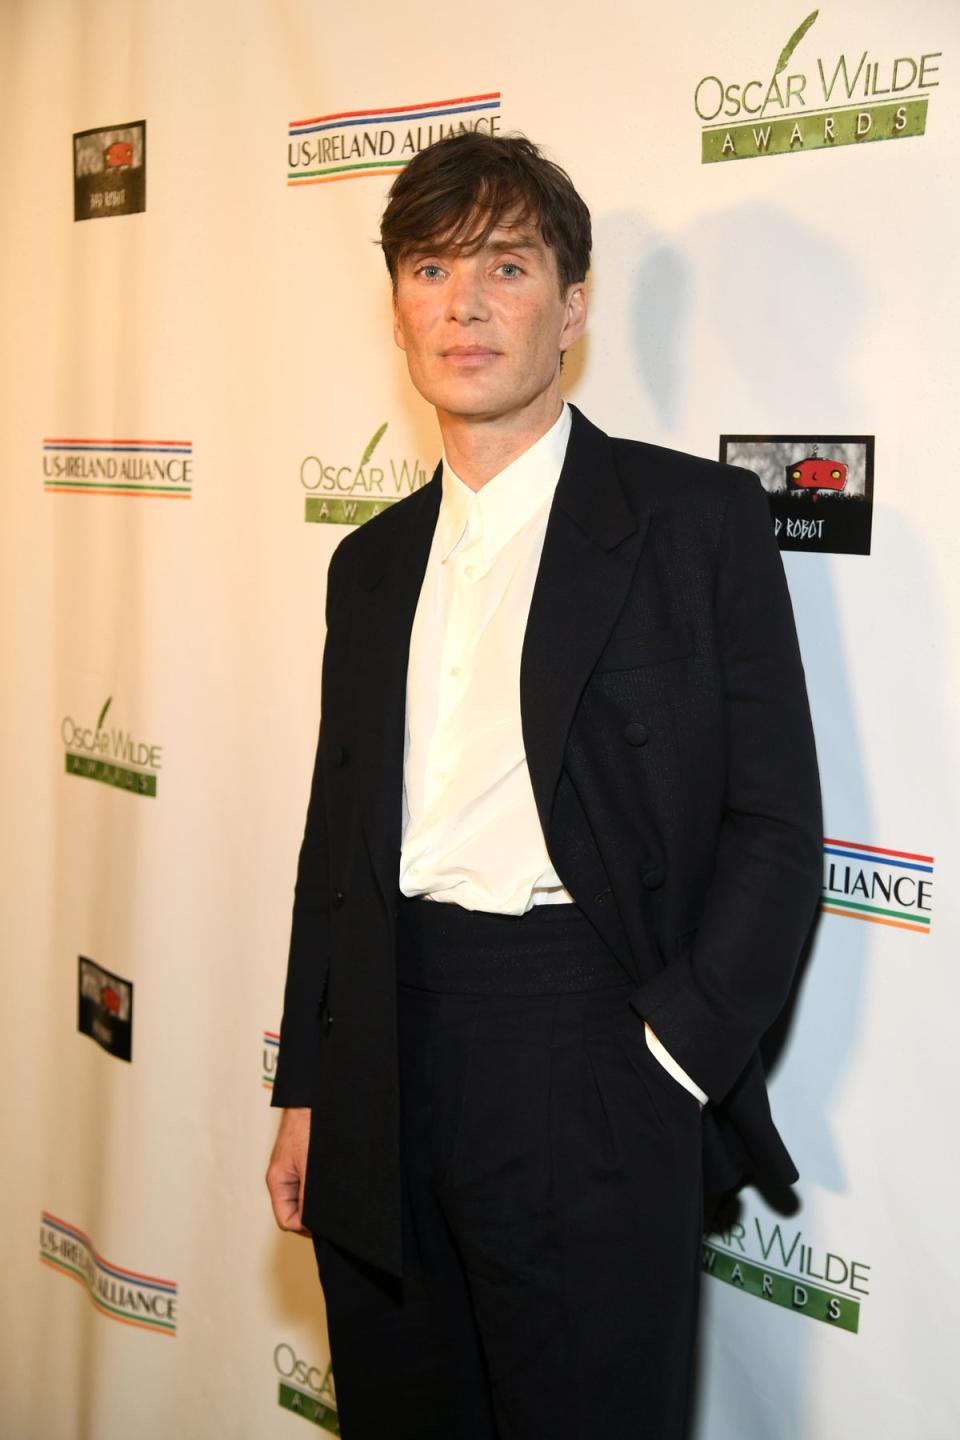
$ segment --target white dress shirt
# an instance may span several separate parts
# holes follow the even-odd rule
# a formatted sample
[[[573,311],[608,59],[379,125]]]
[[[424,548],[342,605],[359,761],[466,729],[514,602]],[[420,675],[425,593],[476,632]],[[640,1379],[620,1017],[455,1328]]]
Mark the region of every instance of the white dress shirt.
[[[535,444],[475,492],[457,477],[443,456],[441,505],[412,629],[408,664],[399,887],[404,894],[500,914],[521,915],[536,904],[570,902],[548,855],[531,786],[522,734],[519,687],[521,650],[548,519],[571,428],[570,411],[565,404],[557,421]],[[647,1043],[662,1065],[703,1103],[705,1096],[646,1027]]]
[[[521,649],[549,513],[572,422],[567,407],[547,434],[476,492],[459,479],[444,457],[440,511],[412,629],[408,669],[403,828],[400,887],[406,895],[426,895],[467,908],[519,916],[541,901],[568,900],[549,858],[532,791],[521,728],[519,683]]]

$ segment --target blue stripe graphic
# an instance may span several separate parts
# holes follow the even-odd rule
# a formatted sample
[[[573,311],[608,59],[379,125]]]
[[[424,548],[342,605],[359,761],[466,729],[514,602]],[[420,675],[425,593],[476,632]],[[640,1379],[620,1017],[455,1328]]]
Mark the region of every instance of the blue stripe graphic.
[[[868,861],[874,865],[901,868],[933,874],[934,869],[933,865],[908,861],[888,856],[880,856],[855,850],[849,850],[824,846],[824,853],[834,855],[842,858]]]
[[[178,1292],[176,1284],[170,1285],[139,1277],[134,1274],[117,1268],[100,1258],[89,1240],[50,1219],[44,1218],[43,1222],[47,1227],[58,1231],[77,1243],[87,1248],[96,1266],[113,1277],[144,1288],[150,1288],[174,1295]]]
[[[374,126],[446,115],[467,113],[480,110],[499,109],[501,101],[494,101],[470,104],[446,109],[429,110],[400,114],[387,113],[308,126],[300,128],[290,127],[289,136],[297,136],[309,134],[319,131],[336,130],[353,126]]]
[[[68,451],[76,453],[98,452],[115,453],[164,454],[171,454],[192,455],[192,446],[188,447],[138,446],[140,445],[123,446],[76,444],[72,445],[58,444],[44,444],[44,451]]]

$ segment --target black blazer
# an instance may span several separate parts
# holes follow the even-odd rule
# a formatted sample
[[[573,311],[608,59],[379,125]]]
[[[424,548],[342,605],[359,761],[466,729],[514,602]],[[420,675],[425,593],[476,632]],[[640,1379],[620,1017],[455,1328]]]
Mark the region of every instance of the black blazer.
[[[820,893],[822,829],[814,741],[789,597],[764,492],[752,474],[646,444],[609,438],[573,409],[573,428],[548,523],[523,646],[520,683],[523,730],[533,791],[551,859],[560,878],[636,983],[630,1003],[712,1101],[703,1114],[706,1189],[730,1189],[748,1176],[788,1184],[797,1174],[771,1121],[757,1043],[782,1006]],[[440,503],[440,469],[430,483],[346,537],[333,555],[328,580],[321,731],[298,873],[274,1105],[313,1107],[304,1224],[385,1270],[402,1273],[395,970],[406,671],[410,631]]]

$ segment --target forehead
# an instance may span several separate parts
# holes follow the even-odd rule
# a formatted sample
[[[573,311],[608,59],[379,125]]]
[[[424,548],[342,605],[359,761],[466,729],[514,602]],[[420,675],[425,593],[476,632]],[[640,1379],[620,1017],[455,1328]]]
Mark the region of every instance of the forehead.
[[[469,255],[485,251],[499,251],[521,249],[546,256],[553,253],[544,240],[534,217],[515,209],[503,215],[494,216],[488,211],[475,211],[432,236],[413,241],[405,250],[403,259],[408,260],[431,254],[442,256]]]

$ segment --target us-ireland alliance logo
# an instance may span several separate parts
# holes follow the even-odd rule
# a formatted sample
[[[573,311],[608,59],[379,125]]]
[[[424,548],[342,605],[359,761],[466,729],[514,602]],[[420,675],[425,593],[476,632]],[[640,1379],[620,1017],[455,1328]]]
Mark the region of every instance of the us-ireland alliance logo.
[[[173,1338],[177,1333],[178,1283],[124,1268],[105,1259],[84,1231],[47,1211],[42,1211],[40,1227],[40,1259],[47,1266],[78,1281],[85,1289],[96,1310],[105,1317],[156,1334]]]
[[[824,877],[821,907],[824,913],[910,932],[917,935],[929,936],[933,917],[935,859],[933,855],[899,850],[856,841],[827,837],[824,841]]]
[[[60,436],[43,438],[43,486],[46,493],[144,498],[189,499],[192,495],[193,446],[191,440]]]
[[[465,96],[394,106],[366,108],[319,115],[291,122],[288,128],[287,185],[296,188],[358,178],[397,175],[422,148],[451,135],[473,132],[499,134],[501,96],[499,90]]]

